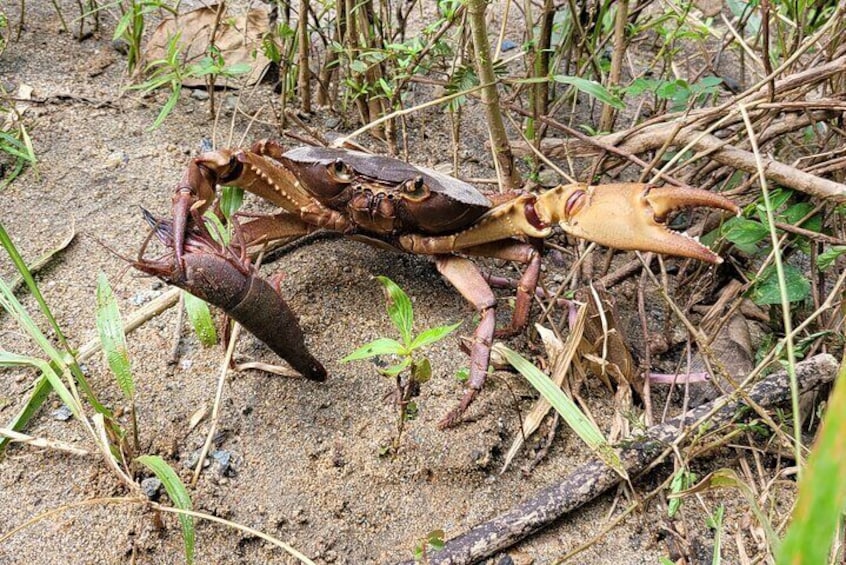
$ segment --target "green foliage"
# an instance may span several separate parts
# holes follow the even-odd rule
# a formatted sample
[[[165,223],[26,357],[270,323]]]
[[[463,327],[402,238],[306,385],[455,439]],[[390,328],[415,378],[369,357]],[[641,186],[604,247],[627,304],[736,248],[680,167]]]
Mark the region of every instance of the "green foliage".
[[[188,316],[190,322],[202,345],[208,347],[216,344],[218,340],[214,323],[207,303],[201,299],[194,296],[187,292],[183,292],[185,310]]]
[[[787,533],[777,554],[777,564],[784,565],[800,563],[815,564],[829,563],[829,551],[842,519],[843,512],[846,507],[846,431],[846,363],[841,363],[833,391],[829,398],[822,426],[799,482],[799,495]]]
[[[758,305],[776,305],[781,303],[780,285],[777,271],[774,266],[769,266],[756,280],[749,297]],[[802,302],[810,295],[811,285],[806,275],[798,268],[790,264],[784,264],[784,280],[788,302]]]
[[[135,385],[131,370],[125,335],[123,331],[123,325],[117,304],[105,274],[99,273],[96,294],[97,307],[96,312],[96,323],[107,362],[119,385],[126,398],[132,400],[135,393]]]
[[[578,77],[561,75],[553,75],[553,81],[559,83],[568,85],[573,87],[579,91],[592,97],[603,103],[620,110],[625,109],[624,102],[599,83]]]
[[[117,3],[120,7],[122,14],[117,23],[113,37],[113,41],[123,40],[126,44],[127,50],[127,67],[130,73],[135,71],[141,60],[141,45],[144,35],[146,17],[153,12],[164,11],[176,15],[178,11],[164,0],[125,0]]]
[[[26,166],[35,166],[36,158],[29,134],[16,109],[13,101],[9,100],[5,91],[0,85],[0,123],[5,122],[4,129],[0,130],[0,154],[4,154],[11,163],[0,182],[0,191],[20,175]],[[0,12],[0,23],[2,23],[2,12]],[[0,44],[0,53],[2,53],[2,44]]]
[[[8,44],[9,30],[8,19],[5,13],[0,9],[0,57]]]
[[[628,481],[628,475],[619,456],[614,450],[593,422],[589,420],[573,401],[550,378],[534,365],[516,352],[503,346],[498,349],[512,366],[526,378],[529,382],[560,415],[567,424],[591,450],[622,478]]]
[[[413,549],[413,558],[416,563],[426,563],[431,551],[435,552],[443,549],[445,542],[445,531],[438,529],[429,532]]]
[[[723,504],[720,504],[714,512],[706,521],[706,525],[710,528],[714,530],[714,544],[712,554],[712,565],[719,565],[721,562],[721,551],[722,539],[723,521],[725,512],[725,508]]]
[[[147,94],[160,88],[170,88],[170,94],[150,129],[157,129],[175,107],[178,101],[184,81],[190,78],[219,77],[235,77],[249,72],[250,66],[245,63],[227,66],[219,50],[215,48],[209,50],[206,57],[196,63],[188,64],[184,62],[179,46],[179,42],[181,34],[177,33],[168,41],[165,57],[150,62],[145,69],[145,73],[149,74],[149,78],[140,84],[129,87]]]
[[[152,471],[161,482],[175,507],[184,510],[191,510],[192,502],[186,488],[174,470],[160,456],[146,455],[137,458],[138,461]],[[178,514],[182,529],[186,561],[189,565],[193,563],[195,538],[194,521],[192,516],[184,514]]]
[[[413,337],[414,318],[412,304],[406,293],[388,277],[380,276],[377,279],[385,290],[387,311],[389,316],[400,335],[401,341],[383,337],[375,340],[360,347],[342,359],[342,363],[387,355],[398,358],[397,362],[385,368],[377,369],[382,375],[396,379],[398,396],[399,414],[397,425],[398,432],[392,447],[392,452],[396,454],[405,421],[417,418],[417,405],[410,399],[418,393],[420,385],[430,380],[432,373],[431,363],[427,357],[420,355],[420,350],[444,338],[457,328],[461,323],[430,328]]]
[[[419,350],[444,338],[457,328],[461,323],[436,327],[425,330],[416,336],[412,337],[413,324],[414,320],[412,304],[406,293],[388,277],[378,276],[377,280],[383,285],[386,295],[388,315],[399,332],[402,342],[389,338],[380,338],[360,347],[342,359],[342,363],[385,355],[392,355],[400,358],[399,362],[378,371],[386,376],[395,377],[407,368],[411,367],[411,373],[423,376],[431,373],[429,361],[424,357],[417,357]],[[430,369],[421,368],[421,365]]]
[[[764,204],[761,200],[745,210],[744,216],[730,219],[720,227],[720,235],[743,252],[756,257],[764,257],[770,253],[771,247],[770,228]],[[822,217],[818,214],[810,216],[814,206],[808,201],[796,201],[796,195],[793,191],[781,188],[771,191],[770,197],[776,223],[799,226],[806,230],[818,232],[822,229]],[[768,266],[755,281],[750,296],[759,305],[780,304],[779,278],[775,268]],[[810,295],[811,286],[807,274],[797,267],[790,264],[784,264],[784,281],[788,302],[802,302]],[[819,269],[827,269],[840,254],[834,246],[820,256]],[[786,240],[806,253],[810,253],[810,243],[807,238],[797,235],[792,235]],[[782,235],[783,231],[777,228],[775,233]]]
[[[697,481],[697,475],[684,468],[682,468],[677,471],[672,480],[669,489],[671,493],[676,494],[689,488]],[[679,497],[671,497],[668,502],[668,517],[673,518],[681,506],[682,499]]]
[[[669,101],[671,111],[680,111],[690,106],[703,106],[709,99],[718,93],[722,79],[714,76],[707,76],[692,85],[683,79],[676,79],[671,81],[660,79],[649,79],[641,77],[634,80],[630,85],[623,89],[625,93],[636,97],[648,92],[660,99]]]

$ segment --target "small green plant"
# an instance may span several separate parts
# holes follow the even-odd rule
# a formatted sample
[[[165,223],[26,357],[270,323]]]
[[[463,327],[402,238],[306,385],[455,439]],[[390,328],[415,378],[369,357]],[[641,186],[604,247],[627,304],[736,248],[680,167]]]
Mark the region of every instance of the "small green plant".
[[[30,137],[18,111],[15,107],[14,103],[9,100],[5,91],[0,86],[0,123],[7,122],[0,131],[0,155],[4,156],[0,164],[0,168],[5,168],[5,171],[0,171],[0,189],[4,188],[20,175],[26,166],[35,166],[36,158]],[[0,52],[2,52],[2,45],[0,45]]]
[[[750,255],[763,257],[769,254],[771,248],[769,224],[763,202],[759,202],[749,206],[743,216],[728,220],[720,229],[720,234],[742,251]],[[810,231],[819,232],[822,228],[822,220],[819,214],[811,215],[814,207],[812,203],[807,201],[794,202],[795,193],[787,189],[772,190],[771,199],[776,224],[793,225]],[[765,269],[756,280],[749,297],[759,305],[780,304],[779,284],[776,269],[772,266]],[[802,302],[809,296],[811,287],[810,281],[804,272],[791,264],[784,264],[785,285],[789,302]],[[828,268],[839,255],[839,251],[835,247],[822,254],[818,265],[820,269]],[[810,253],[810,242],[805,236],[792,235],[787,241],[806,253]],[[777,233],[783,233],[777,229]]]
[[[419,350],[444,338],[457,328],[461,323],[430,328],[413,337],[413,310],[411,302],[406,293],[390,279],[379,275],[377,279],[383,286],[386,294],[387,312],[400,334],[401,342],[391,338],[380,338],[360,347],[341,360],[347,362],[366,359],[384,355],[398,357],[398,362],[385,368],[377,369],[382,375],[396,379],[397,393],[397,403],[399,408],[398,423],[398,432],[393,444],[392,452],[396,454],[405,422],[417,416],[417,405],[411,399],[419,393],[419,386],[431,378],[432,370],[430,360],[421,354]]]
[[[145,28],[145,19],[148,13],[158,10],[163,10],[177,16],[177,10],[162,0],[129,0],[128,3],[124,2],[119,3],[122,13],[118,21],[113,37],[113,41],[122,41],[126,43],[127,61],[127,67],[130,73],[134,72],[141,60],[141,45]]]
[[[160,88],[169,88],[171,92],[168,98],[150,129],[157,129],[176,106],[185,80],[189,78],[205,78],[212,86],[218,77],[235,77],[249,72],[250,68],[249,64],[245,63],[227,66],[222,56],[218,50],[213,50],[199,62],[189,64],[184,61],[179,44],[181,34],[177,33],[168,41],[165,57],[151,62],[145,67],[145,72],[150,73],[150,77],[145,82],[129,87],[134,90],[138,90],[144,95]]]
[[[415,563],[427,563],[430,552],[435,552],[443,549],[445,544],[444,540],[445,534],[443,530],[437,529],[430,532],[416,544],[412,552]]]

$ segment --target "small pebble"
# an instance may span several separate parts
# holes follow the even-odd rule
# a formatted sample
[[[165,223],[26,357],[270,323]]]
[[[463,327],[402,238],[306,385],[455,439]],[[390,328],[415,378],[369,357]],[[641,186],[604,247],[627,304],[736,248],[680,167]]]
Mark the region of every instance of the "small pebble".
[[[209,94],[207,90],[201,89],[192,89],[191,94],[191,98],[201,101],[205,101],[210,98]]]
[[[69,420],[72,416],[72,412],[69,407],[63,404],[61,407],[51,412],[51,416],[56,420],[63,421]]]
[[[159,290],[146,290],[137,293],[131,297],[129,301],[134,306],[140,306],[160,296],[163,293]]]
[[[107,156],[104,164],[105,168],[116,168],[121,165],[125,165],[129,160],[128,155],[123,151],[115,151]]]
[[[517,48],[519,46],[516,42],[506,39],[502,42],[501,50],[504,52]]]
[[[338,118],[333,116],[328,118],[325,121],[325,128],[329,129],[333,129],[339,126],[341,122],[342,121]]]
[[[214,469],[217,474],[222,477],[229,475],[231,471],[230,465],[232,456],[230,452],[225,450],[216,450],[211,454],[215,464]]]
[[[557,173],[551,169],[542,169],[538,174],[538,183],[544,187],[549,188],[557,186],[560,182],[559,177]]]
[[[159,499],[159,491],[162,485],[161,481],[155,477],[150,477],[141,481],[140,485],[143,493],[148,499],[155,500]]]

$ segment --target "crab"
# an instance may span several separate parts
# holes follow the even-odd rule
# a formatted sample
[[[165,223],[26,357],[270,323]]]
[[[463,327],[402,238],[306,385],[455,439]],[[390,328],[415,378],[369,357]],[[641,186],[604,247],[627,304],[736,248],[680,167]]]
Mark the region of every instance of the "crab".
[[[670,230],[665,223],[670,212],[687,205],[715,208],[738,214],[740,209],[727,198],[704,190],[631,183],[593,185],[568,183],[537,194],[529,192],[488,193],[450,176],[393,158],[343,149],[306,146],[285,151],[281,144],[263,139],[247,150],[225,149],[202,154],[190,163],[173,195],[172,226],[168,221],[166,243],[173,248],[172,263],[149,269],[150,262],[139,259],[136,266],[195,293],[206,294],[213,278],[213,265],[205,265],[208,276],[194,277],[197,247],[190,245],[203,230],[200,215],[214,203],[217,185],[233,185],[260,196],[282,209],[279,213],[245,222],[238,230],[243,250],[254,244],[299,236],[323,228],[394,251],[432,256],[437,269],[477,311],[480,319],[470,347],[469,379],[460,402],[439,422],[442,429],[457,424],[486,382],[493,337],[511,335],[525,327],[540,273],[543,240],[553,234],[556,225],[567,234],[616,249],[650,251],[716,263],[723,261],[716,253],[684,234]],[[481,256],[516,261],[526,266],[519,282],[510,325],[495,330],[496,297],[472,258]],[[228,271],[232,253],[215,250],[215,261]],[[300,358],[305,347],[300,338],[294,353]],[[245,258],[240,267],[245,276],[252,276]],[[293,354],[278,346],[273,349],[284,358]],[[262,299],[284,303],[279,293]],[[231,302],[227,295],[217,304]]]

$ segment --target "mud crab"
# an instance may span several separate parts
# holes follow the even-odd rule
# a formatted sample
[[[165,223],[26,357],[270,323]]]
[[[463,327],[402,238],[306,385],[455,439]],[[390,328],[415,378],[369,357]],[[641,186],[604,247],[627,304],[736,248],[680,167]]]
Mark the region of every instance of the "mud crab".
[[[640,184],[562,185],[537,195],[529,192],[485,193],[458,179],[393,158],[340,149],[305,146],[286,151],[277,142],[259,141],[249,150],[218,150],[199,155],[188,167],[174,193],[172,222],[158,222],[159,238],[173,248],[174,258],[157,262],[140,259],[135,266],[210,300],[241,321],[257,312],[282,312],[291,335],[273,343],[267,336],[272,319],[248,320],[245,326],[306,376],[320,381],[326,373],[307,351],[300,331],[278,292],[250,294],[242,289],[259,284],[242,251],[251,244],[302,235],[318,229],[328,229],[395,251],[433,256],[438,271],[475,307],[480,317],[470,350],[470,375],[465,393],[457,406],[442,419],[441,428],[455,425],[482,388],[486,377],[493,337],[515,333],[525,326],[531,302],[539,278],[542,244],[557,225],[568,234],[617,249],[650,251],[719,263],[720,257],[690,237],[667,229],[664,222],[669,213],[683,206],[704,206],[739,213],[739,208],[725,197],[702,190]],[[214,203],[217,185],[233,185],[260,196],[282,209],[280,213],[247,221],[240,227],[241,260],[232,249],[213,248],[199,215]],[[517,261],[527,266],[519,282],[514,312],[509,327],[495,330],[495,295],[470,256],[481,256]],[[225,280],[239,279],[236,284],[220,284],[217,270]]]

